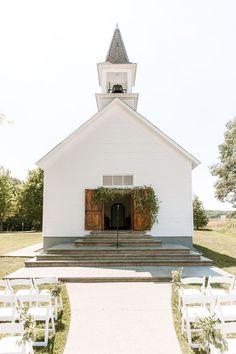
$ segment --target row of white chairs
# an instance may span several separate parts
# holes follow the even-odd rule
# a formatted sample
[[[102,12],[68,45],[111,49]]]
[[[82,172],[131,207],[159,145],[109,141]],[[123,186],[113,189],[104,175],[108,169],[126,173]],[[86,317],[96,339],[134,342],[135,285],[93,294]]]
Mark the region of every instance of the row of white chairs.
[[[57,320],[59,310],[63,310],[63,306],[61,294],[52,297],[52,290],[54,286],[59,284],[57,277],[45,277],[44,278],[26,279],[8,279],[0,280],[0,322],[6,322],[4,323],[0,323],[0,333],[8,334],[8,336],[0,340],[0,354],[5,353],[5,351],[9,349],[9,353],[33,354],[32,344],[35,346],[48,346],[48,341],[49,333],[55,334],[55,324],[54,320]],[[22,324],[14,322],[19,320],[20,316],[19,307],[23,307],[26,305],[29,313],[37,324],[38,321],[43,322],[44,326],[39,329],[43,331],[44,337],[43,341],[31,343],[21,343],[19,346],[20,339],[22,335]],[[15,333],[18,336],[11,336]],[[15,345],[17,340],[17,346]]]
[[[199,333],[202,329],[194,327],[193,323],[200,319],[214,315],[220,322],[220,330],[228,342],[227,334],[232,332],[236,334],[236,292],[234,286],[234,277],[215,277],[209,278],[207,287],[205,287],[205,278],[195,277],[193,278],[183,278],[182,281],[183,287],[179,289],[179,305],[182,317],[182,334],[186,333],[187,335],[188,344],[193,348],[198,348],[200,343],[194,343],[192,339],[195,333]],[[225,352],[225,354],[236,354],[236,337],[232,342],[231,338],[228,344],[230,349]],[[188,285],[199,284],[199,288],[185,288]],[[221,353],[215,348],[211,348],[211,353],[216,354]],[[224,285],[224,287],[213,288],[212,284]]]
[[[179,309],[182,301],[182,294],[187,295],[198,295],[202,294],[216,296],[231,293],[236,293],[236,284],[234,276],[209,276],[206,281],[206,277],[190,277],[181,279],[181,294],[179,291]]]
[[[32,344],[35,346],[48,346],[48,341],[49,333],[55,334],[54,309],[52,305],[51,298],[51,294],[45,294],[35,293],[33,294],[20,295],[16,296],[15,294],[8,294],[0,295],[0,302],[3,306],[0,307],[0,322],[14,322],[20,319],[20,312],[18,308],[28,306],[27,314],[31,315],[35,322],[44,322],[44,328],[40,329],[44,334],[44,341],[37,341]]]
[[[0,280],[0,295],[9,294],[15,294],[16,296],[23,295],[28,295],[37,293],[42,294],[51,294],[50,289],[39,289],[43,285],[48,285],[49,287],[52,285],[58,284],[59,282],[57,277],[43,277],[45,278],[22,279],[6,279]],[[58,311],[63,310],[63,306],[61,294],[59,296],[54,298],[52,302],[54,307],[54,311],[55,321],[58,317]],[[25,288],[19,288],[23,286]]]

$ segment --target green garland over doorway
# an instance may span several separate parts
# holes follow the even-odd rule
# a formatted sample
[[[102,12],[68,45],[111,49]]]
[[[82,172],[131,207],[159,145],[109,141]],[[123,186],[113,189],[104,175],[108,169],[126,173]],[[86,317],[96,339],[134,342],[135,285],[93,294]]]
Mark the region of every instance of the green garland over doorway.
[[[147,214],[150,218],[149,231],[155,222],[158,223],[158,215],[160,206],[160,202],[158,198],[155,193],[154,189],[150,186],[138,186],[131,188],[116,188],[98,187],[95,191],[93,198],[93,203],[97,205],[107,203],[105,202],[113,201],[126,196],[131,196],[135,199],[136,206],[138,213],[143,214],[141,215]]]

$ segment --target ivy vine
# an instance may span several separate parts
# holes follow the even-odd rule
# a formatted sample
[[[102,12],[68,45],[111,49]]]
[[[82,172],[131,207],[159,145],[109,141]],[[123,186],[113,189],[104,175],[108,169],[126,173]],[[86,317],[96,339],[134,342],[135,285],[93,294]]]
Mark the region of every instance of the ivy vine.
[[[112,188],[100,187],[96,189],[93,198],[93,203],[96,205],[100,205],[110,201],[114,201],[118,199],[122,198],[126,196],[130,196],[134,199],[137,212],[143,215],[148,215],[150,219],[149,226],[150,230],[155,222],[158,223],[158,215],[160,206],[160,202],[158,198],[155,193],[154,189],[150,186],[138,186],[131,188]]]

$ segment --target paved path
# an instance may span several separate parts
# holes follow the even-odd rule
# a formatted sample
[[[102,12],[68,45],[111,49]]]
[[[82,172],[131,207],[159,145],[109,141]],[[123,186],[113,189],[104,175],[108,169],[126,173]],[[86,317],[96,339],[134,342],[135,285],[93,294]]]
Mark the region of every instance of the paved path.
[[[173,324],[171,308],[171,284],[159,283],[88,283],[68,283],[67,287],[69,295],[71,307],[71,323],[67,342],[64,354],[70,354],[74,353],[85,354],[181,354],[179,346],[174,329]]]
[[[21,257],[35,257],[35,255],[43,248],[43,244],[42,242],[40,243],[34,244],[30,246],[22,248],[12,252],[5,254],[4,255],[4,256]]]
[[[138,281],[152,281],[152,278],[166,279],[167,277],[171,278],[171,273],[173,269],[177,269],[178,267],[175,268],[166,266],[141,267],[135,266],[130,267],[125,267],[35,267],[21,268],[5,277],[8,278],[20,278],[53,277],[55,276],[62,280],[66,280],[68,282],[72,282],[76,279],[81,282],[100,282],[113,281],[128,280],[132,279]],[[195,267],[184,267],[183,275],[186,277],[193,276],[204,276],[225,274],[229,274],[215,267]]]

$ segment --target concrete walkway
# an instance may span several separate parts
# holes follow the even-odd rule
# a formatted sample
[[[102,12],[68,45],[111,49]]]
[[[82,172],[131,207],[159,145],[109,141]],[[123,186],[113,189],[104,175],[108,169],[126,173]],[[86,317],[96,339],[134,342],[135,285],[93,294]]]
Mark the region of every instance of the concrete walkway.
[[[42,242],[40,243],[34,244],[30,246],[25,247],[9,253],[5,254],[4,255],[4,256],[19,257],[35,257],[43,247],[43,243]]]
[[[134,266],[132,267],[93,267],[35,267],[21,268],[14,272],[6,276],[6,278],[26,278],[49,277],[58,277],[60,280],[70,282],[113,282],[130,281],[128,282],[136,281],[140,282],[145,281],[170,281],[172,270],[179,268],[177,267],[163,266],[149,267]],[[196,276],[223,275],[228,275],[228,273],[224,272],[218,268],[214,267],[184,267],[183,277]]]
[[[69,295],[71,308],[71,321],[67,343],[65,349],[64,354],[70,354],[74,353],[87,354],[181,354],[173,324],[171,308],[171,288],[170,284],[162,283],[80,283],[76,284],[68,283],[67,287]]]

